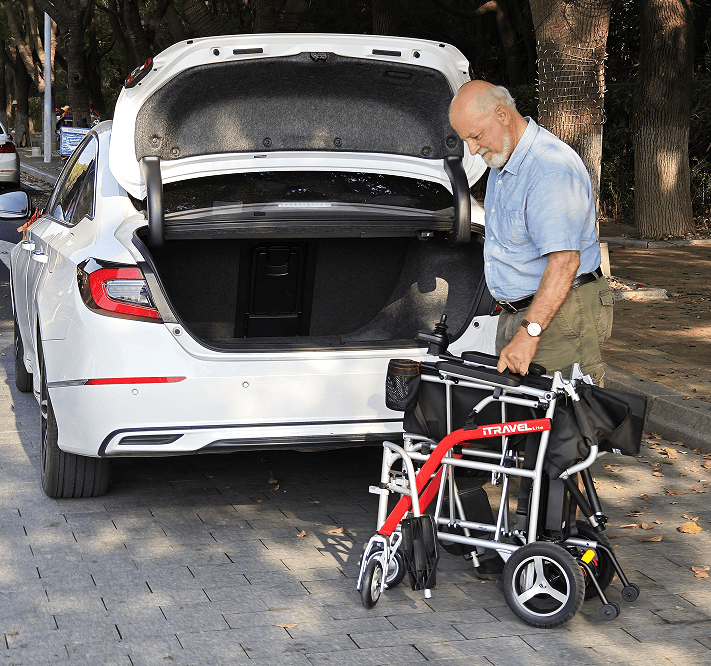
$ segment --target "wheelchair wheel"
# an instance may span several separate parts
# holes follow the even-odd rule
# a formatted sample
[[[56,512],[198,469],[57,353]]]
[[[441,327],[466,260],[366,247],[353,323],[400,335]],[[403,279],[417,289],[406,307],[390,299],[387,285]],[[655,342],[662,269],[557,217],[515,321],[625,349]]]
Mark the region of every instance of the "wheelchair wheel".
[[[382,573],[382,565],[379,559],[372,557],[368,563],[363,578],[361,592],[361,599],[363,604],[366,609],[372,609],[377,603],[380,597],[380,584]]]
[[[388,566],[388,570],[386,574],[386,587],[391,590],[402,582],[406,573],[404,558],[400,550],[399,549],[391,559]],[[382,550],[378,550],[370,555],[369,562],[381,555]]]
[[[603,591],[609,586],[615,575],[615,570],[611,558],[603,549],[596,550],[596,558],[587,565],[592,569],[598,584]],[[612,549],[611,543],[607,536],[603,533],[596,533],[590,525],[584,521],[577,521],[576,524],[579,537],[591,541],[596,541],[607,548]],[[584,572],[585,584],[585,601],[597,597],[597,591],[595,587]]]
[[[550,628],[562,625],[573,617],[582,605],[585,588],[581,569],[573,556],[565,549],[555,544],[547,542],[535,542],[521,547],[515,551],[505,564],[503,572],[503,584],[506,601],[515,614],[527,623],[538,628]]]

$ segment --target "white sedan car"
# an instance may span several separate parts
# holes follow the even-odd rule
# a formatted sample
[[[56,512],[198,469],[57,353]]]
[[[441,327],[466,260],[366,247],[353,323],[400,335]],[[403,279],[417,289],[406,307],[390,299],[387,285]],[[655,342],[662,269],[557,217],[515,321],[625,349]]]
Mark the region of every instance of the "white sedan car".
[[[20,178],[20,160],[12,136],[6,127],[0,122],[0,186],[4,186],[9,185],[13,187],[19,186]]]
[[[384,382],[389,358],[425,359],[428,346],[415,338],[447,314],[452,351],[492,351],[495,325],[483,274],[483,214],[468,190],[486,169],[480,157],[471,155],[448,124],[448,105],[456,89],[469,78],[467,60],[447,44],[402,38],[316,34],[224,36],[190,40],[172,46],[132,73],[117,102],[114,120],[93,128],[65,165],[42,216],[31,225],[10,256],[15,321],[16,385],[39,399],[42,429],[41,484],[50,497],[89,497],[108,490],[110,459],[122,456],[160,456],[266,448],[344,447],[398,436],[403,415],[385,407]]]

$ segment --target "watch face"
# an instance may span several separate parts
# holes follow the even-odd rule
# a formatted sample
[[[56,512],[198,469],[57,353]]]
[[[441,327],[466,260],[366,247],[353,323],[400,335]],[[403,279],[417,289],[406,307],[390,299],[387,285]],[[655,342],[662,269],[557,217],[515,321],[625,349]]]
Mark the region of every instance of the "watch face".
[[[529,323],[527,327],[527,332],[533,337],[537,337],[541,335],[542,329],[539,323]]]

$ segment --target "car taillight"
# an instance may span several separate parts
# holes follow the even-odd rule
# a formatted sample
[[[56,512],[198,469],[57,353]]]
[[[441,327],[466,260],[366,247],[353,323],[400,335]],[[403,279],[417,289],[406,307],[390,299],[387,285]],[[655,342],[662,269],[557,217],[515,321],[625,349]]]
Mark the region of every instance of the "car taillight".
[[[132,71],[126,79],[124,84],[126,88],[131,88],[138,84],[153,68],[153,58],[148,58],[143,64]]]
[[[0,153],[8,154],[12,154],[16,153],[16,149],[14,144],[11,142],[5,142],[4,144],[0,145]]]
[[[162,322],[162,318],[152,302],[150,293],[142,272],[136,267],[103,267],[88,273],[79,266],[78,271],[78,282],[83,301],[90,308],[105,315],[129,319],[157,322]]]

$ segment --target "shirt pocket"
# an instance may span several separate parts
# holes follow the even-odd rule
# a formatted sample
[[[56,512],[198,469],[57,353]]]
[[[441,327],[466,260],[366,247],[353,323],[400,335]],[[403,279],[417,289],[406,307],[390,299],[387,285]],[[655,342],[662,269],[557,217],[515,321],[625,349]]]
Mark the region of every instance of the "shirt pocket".
[[[504,246],[512,247],[522,245],[530,241],[525,221],[524,211],[516,209],[508,209],[501,206],[499,214],[500,220],[498,241]]]

